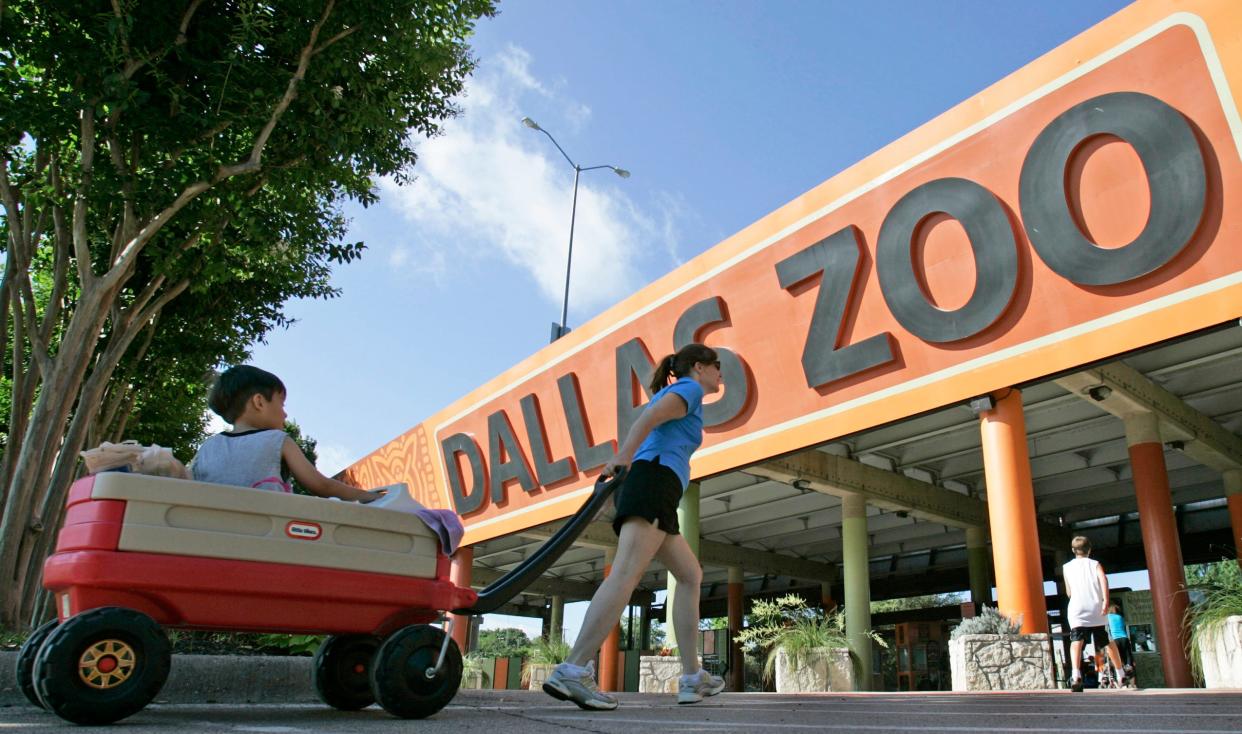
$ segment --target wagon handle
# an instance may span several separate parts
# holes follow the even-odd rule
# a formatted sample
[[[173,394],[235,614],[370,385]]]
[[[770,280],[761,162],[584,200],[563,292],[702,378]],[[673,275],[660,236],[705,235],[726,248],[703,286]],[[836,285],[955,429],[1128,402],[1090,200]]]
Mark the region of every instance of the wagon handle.
[[[576,540],[608,501],[627,472],[621,467],[613,477],[600,476],[595,483],[593,493],[578,511],[538,550],[515,568],[482,590],[472,607],[452,610],[453,614],[476,615],[490,613],[507,603],[546,571]]]

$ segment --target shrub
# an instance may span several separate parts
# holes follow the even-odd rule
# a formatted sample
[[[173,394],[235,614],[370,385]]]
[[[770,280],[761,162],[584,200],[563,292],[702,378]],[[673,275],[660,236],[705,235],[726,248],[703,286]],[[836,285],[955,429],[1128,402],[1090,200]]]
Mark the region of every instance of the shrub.
[[[963,635],[985,634],[998,635],[1016,635],[1021,633],[1021,615],[1015,621],[999,613],[994,607],[984,607],[980,614],[972,618],[965,619],[951,632],[950,639],[956,639]]]
[[[791,594],[771,601],[757,600],[752,604],[750,625],[734,639],[749,653],[766,651],[764,675],[769,680],[772,676],[778,651],[784,649],[794,665],[799,665],[810,651],[819,648],[850,648],[851,658],[856,660],[857,652],[851,649],[845,630],[845,617],[842,611],[826,615],[822,611],[809,608],[801,597]],[[868,635],[883,648],[888,644],[875,632],[868,630]]]
[[[550,664],[554,665],[564,662],[570,653],[571,647],[561,639],[551,640],[542,637],[535,640],[531,645],[527,653],[529,662],[533,664]]]
[[[1203,675],[1200,641],[1211,644],[1229,617],[1242,615],[1242,577],[1238,572],[1237,561],[1225,559],[1217,564],[1211,564],[1210,572],[1204,575],[1207,583],[1194,589],[1202,593],[1202,600],[1187,609],[1184,622],[1188,633],[1191,663],[1196,676],[1201,679]]]

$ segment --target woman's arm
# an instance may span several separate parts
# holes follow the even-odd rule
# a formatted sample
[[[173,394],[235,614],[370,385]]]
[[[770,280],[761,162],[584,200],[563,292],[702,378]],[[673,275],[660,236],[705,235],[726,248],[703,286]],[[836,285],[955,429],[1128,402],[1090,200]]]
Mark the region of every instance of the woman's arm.
[[[325,476],[310,462],[291,438],[287,436],[282,445],[281,456],[293,476],[313,494],[323,497],[332,497],[364,503],[368,503],[380,498],[380,494],[364,491]]]
[[[625,439],[619,447],[616,456],[606,464],[603,470],[604,476],[613,476],[619,468],[629,466],[636,451],[654,428],[665,422],[682,418],[687,414],[688,406],[682,397],[671,391],[666,393],[654,404],[644,411],[632,426]]]

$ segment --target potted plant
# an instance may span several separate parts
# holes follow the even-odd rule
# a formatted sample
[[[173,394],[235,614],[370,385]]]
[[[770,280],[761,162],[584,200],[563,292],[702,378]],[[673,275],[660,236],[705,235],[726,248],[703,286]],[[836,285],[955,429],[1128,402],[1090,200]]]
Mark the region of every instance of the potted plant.
[[[954,691],[989,690],[1037,690],[1055,688],[1049,635],[1045,633],[1021,634],[1021,619],[1013,620],[990,607],[985,607],[979,616],[966,619],[951,633],[949,645],[952,683]]]
[[[1242,573],[1235,561],[1227,560],[1215,565],[1208,575],[1210,582],[1193,590],[1202,593],[1202,599],[1187,610],[1186,626],[1189,634],[1191,664],[1197,676],[1201,678],[1206,688],[1242,688]]]
[[[550,639],[540,637],[530,647],[527,654],[527,658],[522,670],[522,683],[525,688],[535,690],[540,688],[555,667],[567,658],[571,650],[570,646],[561,639]]]
[[[771,601],[756,600],[751,608],[751,624],[734,639],[749,653],[767,652],[763,669],[765,680],[775,679],[777,693],[855,690],[858,676],[855,665],[856,655],[850,648],[845,629],[844,612],[828,614],[808,607],[805,601],[797,595],[788,595]],[[875,643],[887,648],[887,643],[871,630],[867,632]]]

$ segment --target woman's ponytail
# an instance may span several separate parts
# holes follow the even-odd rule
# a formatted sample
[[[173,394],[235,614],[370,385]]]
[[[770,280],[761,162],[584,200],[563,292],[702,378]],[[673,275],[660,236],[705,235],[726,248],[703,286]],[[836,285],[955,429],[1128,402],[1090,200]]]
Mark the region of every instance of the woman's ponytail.
[[[674,368],[676,355],[672,354],[668,354],[657,364],[650,383],[650,391],[653,395],[668,384],[671,376],[675,376],[675,372]]]
[[[697,363],[707,364],[718,360],[715,350],[698,343],[692,343],[682,348],[675,354],[669,354],[662,358],[656,367],[649,386],[652,395],[668,385],[672,378],[678,378],[690,374],[692,367]]]

